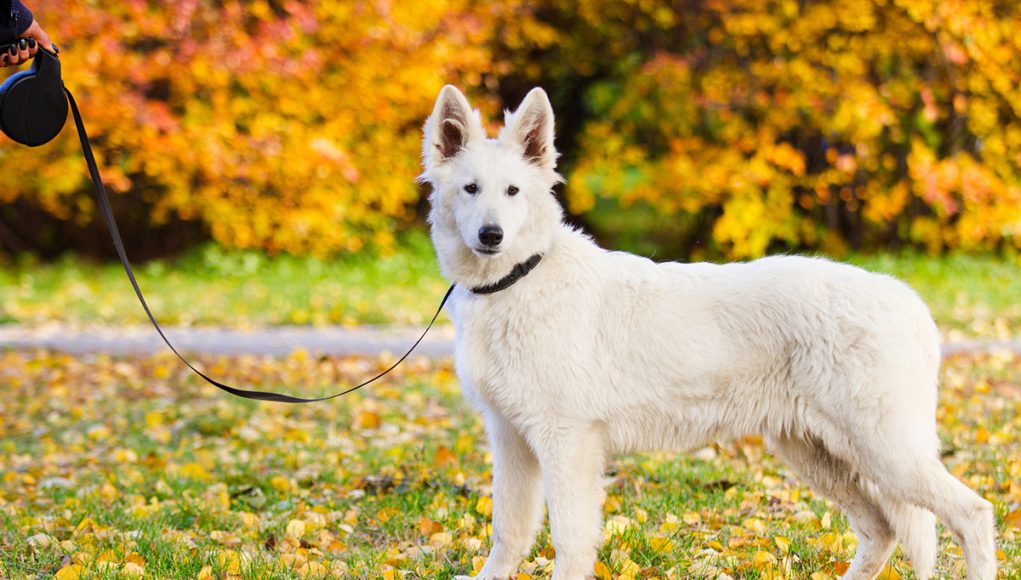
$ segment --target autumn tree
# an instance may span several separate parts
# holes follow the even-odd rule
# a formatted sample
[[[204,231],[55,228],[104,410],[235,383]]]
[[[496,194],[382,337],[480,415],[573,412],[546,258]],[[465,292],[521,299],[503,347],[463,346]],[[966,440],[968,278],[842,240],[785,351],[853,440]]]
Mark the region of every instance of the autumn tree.
[[[584,216],[597,232],[618,238],[632,232],[657,243],[643,249],[678,254],[720,253],[733,257],[759,256],[771,249],[818,248],[837,253],[849,245],[868,249],[908,243],[936,251],[946,248],[983,249],[1021,247],[1021,38],[1011,33],[1021,25],[1021,10],[1016,2],[944,2],[925,0],[851,0],[819,2],[732,0],[662,3],[573,3],[550,0],[545,4],[547,18],[556,22],[560,42],[531,48],[544,56],[551,85],[565,79],[579,87],[583,100],[577,150],[572,151],[567,194],[570,211]]]
[[[666,256],[748,257],[783,249],[886,248],[905,244],[930,249],[1017,249],[1021,244],[1021,98],[1021,7],[1011,0],[819,0],[604,1],[416,2],[136,0],[100,6],[81,0],[51,0],[37,11],[62,47],[65,79],[80,98],[108,182],[132,224],[198,223],[205,234],[226,246],[321,254],[391,246],[396,231],[419,224],[422,192],[417,186],[420,128],[440,87],[448,81],[464,87],[492,118],[502,106],[511,107],[534,83],[546,86],[555,104],[568,210],[608,243]],[[90,189],[73,136],[67,131],[58,142],[38,151],[3,145],[0,159],[0,248],[12,249],[10,231],[25,237],[41,231],[24,218],[28,205],[73,229],[93,222]],[[50,236],[58,245],[66,231],[59,228]]]

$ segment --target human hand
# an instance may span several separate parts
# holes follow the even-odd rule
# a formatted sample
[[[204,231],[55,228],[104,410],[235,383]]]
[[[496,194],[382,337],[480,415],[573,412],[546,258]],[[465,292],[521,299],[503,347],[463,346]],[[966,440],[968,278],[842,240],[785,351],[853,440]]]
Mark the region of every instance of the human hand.
[[[7,51],[0,55],[0,66],[15,66],[32,59],[40,47],[55,53],[56,51],[46,32],[41,27],[34,19],[30,26],[20,36],[19,40],[9,45]]]

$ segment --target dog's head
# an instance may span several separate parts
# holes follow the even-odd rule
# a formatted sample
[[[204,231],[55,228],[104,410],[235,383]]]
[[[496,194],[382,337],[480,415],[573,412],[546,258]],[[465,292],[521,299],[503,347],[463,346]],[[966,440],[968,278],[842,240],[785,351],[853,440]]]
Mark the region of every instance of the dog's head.
[[[505,125],[496,139],[487,138],[478,111],[472,110],[466,98],[454,87],[446,86],[440,92],[432,114],[425,124],[423,148],[424,171],[419,179],[432,185],[430,222],[441,265],[448,276],[461,283],[485,282],[490,275],[548,249],[552,235],[562,216],[562,210],[550,191],[561,178],[556,171],[557,152],[554,147],[554,116],[548,97],[541,88],[530,91],[516,111],[505,115]]]

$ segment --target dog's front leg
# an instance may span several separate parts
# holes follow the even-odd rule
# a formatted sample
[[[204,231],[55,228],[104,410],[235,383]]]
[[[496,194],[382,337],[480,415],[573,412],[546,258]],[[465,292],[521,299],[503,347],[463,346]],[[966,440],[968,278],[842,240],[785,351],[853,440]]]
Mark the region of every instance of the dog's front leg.
[[[593,577],[597,549],[601,539],[601,503],[604,497],[600,480],[604,469],[605,439],[603,433],[595,426],[586,425],[564,430],[547,432],[545,440],[536,444],[547,494],[552,538],[556,554],[552,580],[576,580]]]
[[[538,462],[531,449],[510,423],[496,413],[489,413],[485,421],[493,457],[493,547],[478,578],[490,580],[514,577],[522,558],[527,555],[531,548],[542,517],[542,484]]]

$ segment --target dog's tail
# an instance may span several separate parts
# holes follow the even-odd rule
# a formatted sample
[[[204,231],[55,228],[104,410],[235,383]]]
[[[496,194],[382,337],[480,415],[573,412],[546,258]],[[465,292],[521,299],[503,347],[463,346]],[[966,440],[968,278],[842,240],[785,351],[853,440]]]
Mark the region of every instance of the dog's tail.
[[[929,578],[933,574],[936,564],[938,543],[937,541],[935,516],[927,510],[902,502],[888,498],[883,502],[883,511],[905,553],[910,560],[917,577],[923,580]]]

